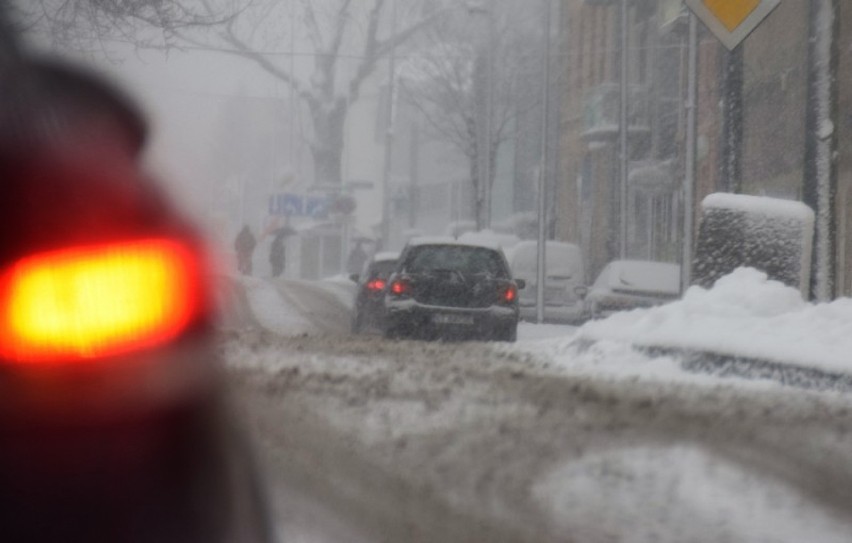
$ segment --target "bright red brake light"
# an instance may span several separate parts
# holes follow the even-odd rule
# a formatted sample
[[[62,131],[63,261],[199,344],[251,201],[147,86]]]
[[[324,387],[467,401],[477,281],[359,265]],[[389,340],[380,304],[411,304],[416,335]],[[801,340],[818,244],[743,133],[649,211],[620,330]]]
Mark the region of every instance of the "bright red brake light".
[[[21,362],[48,362],[71,359],[86,359],[119,354],[164,343],[177,336],[198,313],[201,307],[198,258],[194,251],[181,243],[165,239],[150,239],[119,243],[81,247],[44,253],[22,259],[0,273],[0,357]]]
[[[410,289],[409,283],[403,280],[397,280],[392,282],[390,287],[390,291],[393,295],[400,296],[404,295],[409,293]]]
[[[517,297],[517,288],[513,285],[509,285],[504,292],[502,297],[504,302],[508,302],[509,303],[514,301]]]
[[[379,279],[375,279],[368,282],[366,286],[370,290],[376,291],[380,291],[384,289],[386,284],[385,280]]]

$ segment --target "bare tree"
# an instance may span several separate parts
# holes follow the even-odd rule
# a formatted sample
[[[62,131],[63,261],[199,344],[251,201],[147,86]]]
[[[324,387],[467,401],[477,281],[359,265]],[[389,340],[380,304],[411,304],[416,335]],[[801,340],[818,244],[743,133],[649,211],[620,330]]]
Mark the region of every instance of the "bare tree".
[[[390,50],[403,44],[432,19],[422,7],[427,0],[38,0],[19,0],[18,7],[28,23],[63,44],[89,49],[100,47],[106,53],[111,40],[128,41],[142,48],[168,48],[196,47],[242,57],[289,86],[308,109],[313,128],[310,143],[314,165],[315,181],[319,183],[340,183],[345,122],[350,106],[359,99],[363,84]],[[309,74],[298,71],[291,60],[306,43],[310,48],[304,55],[313,58]],[[389,2],[398,2],[399,19],[392,24],[387,13]]]
[[[400,73],[402,96],[418,109],[436,137],[450,143],[468,160],[470,180],[474,193],[473,210],[478,229],[485,227],[486,199],[493,185],[500,146],[514,135],[514,122],[519,114],[528,109],[538,107],[540,100],[537,92],[530,92],[530,86],[521,84],[527,64],[535,61],[534,47],[538,40],[529,38],[535,29],[523,24],[525,4],[501,0],[494,0],[483,5],[470,3],[462,5],[464,11],[447,12],[424,32]]]

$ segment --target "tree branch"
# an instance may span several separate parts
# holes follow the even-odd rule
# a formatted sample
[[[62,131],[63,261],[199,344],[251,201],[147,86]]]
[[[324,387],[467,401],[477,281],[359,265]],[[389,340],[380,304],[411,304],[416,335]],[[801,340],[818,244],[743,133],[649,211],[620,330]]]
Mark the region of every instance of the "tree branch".
[[[233,34],[232,30],[228,28],[221,35],[222,39],[231,45],[233,49],[214,46],[181,33],[176,34],[184,41],[208,51],[223,53],[234,56],[238,56],[252,61],[271,75],[285,82],[304,100],[310,104],[316,100],[309,90],[297,79],[293,75],[277,66],[262,54],[253,50]]]

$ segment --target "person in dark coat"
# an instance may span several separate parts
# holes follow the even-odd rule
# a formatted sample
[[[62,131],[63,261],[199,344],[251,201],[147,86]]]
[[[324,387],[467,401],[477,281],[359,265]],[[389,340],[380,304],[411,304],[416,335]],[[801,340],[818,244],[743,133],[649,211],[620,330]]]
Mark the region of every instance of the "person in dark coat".
[[[248,226],[244,224],[235,241],[235,248],[237,255],[238,265],[238,269],[242,274],[251,275],[252,269],[252,255],[257,243],[255,238]]]
[[[358,240],[349,255],[347,262],[347,272],[350,274],[360,274],[368,256],[367,252],[363,248],[361,240]]]
[[[285,236],[284,232],[278,232],[273,239],[270,249],[269,259],[272,271],[272,277],[279,277],[284,272],[285,266],[285,248],[284,244]]]

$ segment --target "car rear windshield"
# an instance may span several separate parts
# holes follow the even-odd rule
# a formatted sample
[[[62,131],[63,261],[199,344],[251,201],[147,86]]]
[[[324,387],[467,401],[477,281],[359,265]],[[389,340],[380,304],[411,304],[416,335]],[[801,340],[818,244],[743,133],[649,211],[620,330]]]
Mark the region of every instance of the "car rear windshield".
[[[460,272],[464,274],[485,274],[500,278],[508,278],[509,274],[503,259],[497,251],[488,248],[480,247],[445,245],[437,246],[421,246],[411,249],[405,262],[404,271],[411,273],[425,273],[443,270],[451,270]]]
[[[372,279],[377,278],[385,279],[392,273],[396,266],[396,261],[392,260],[387,260],[383,261],[378,261],[371,264],[368,271],[368,277]]]

